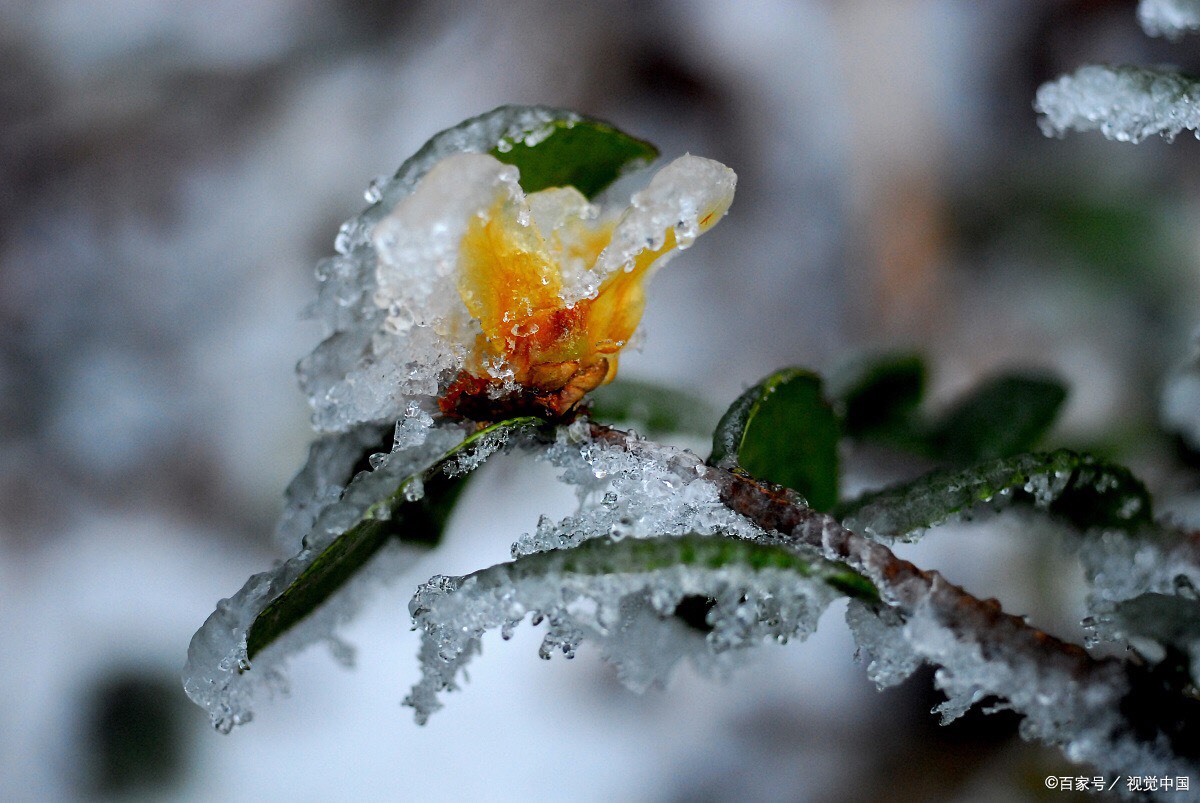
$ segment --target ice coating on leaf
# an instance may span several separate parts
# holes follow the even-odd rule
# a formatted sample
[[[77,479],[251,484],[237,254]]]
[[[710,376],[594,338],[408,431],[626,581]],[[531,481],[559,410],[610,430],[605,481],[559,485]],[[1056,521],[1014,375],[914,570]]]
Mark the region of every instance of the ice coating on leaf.
[[[722,674],[733,666],[730,653],[773,639],[782,642],[812,633],[823,610],[840,594],[821,577],[844,573],[844,569],[802,552],[717,536],[689,536],[652,539],[595,539],[576,547],[533,554],[459,578],[436,577],[420,587],[409,608],[422,635],[421,660],[422,677],[406,700],[421,724],[440,707],[439,692],[458,689],[458,677],[472,657],[479,653],[482,634],[496,628],[507,634],[528,615],[534,623],[547,622],[547,632],[539,654],[547,659],[556,651],[572,657],[583,640],[596,642],[607,659],[617,664],[621,681],[638,690],[664,683],[675,664],[687,657],[703,672]],[[706,621],[711,630],[703,635],[672,616],[682,600],[693,595],[715,601]]]
[[[373,586],[367,576],[391,577],[397,574],[400,566],[411,560],[412,550],[386,546],[357,577],[297,626],[291,628],[256,657],[252,668],[247,652],[247,634],[258,615],[300,576],[337,537],[368,515],[384,515],[377,503],[391,495],[407,476],[429,465],[462,440],[463,430],[457,426],[432,429],[422,446],[385,454],[370,471],[359,472],[334,501],[336,479],[312,462],[295,482],[297,506],[288,520],[293,526],[312,516],[313,526],[303,538],[303,547],[296,556],[250,578],[234,596],[222,600],[190,642],[184,674],[184,687],[189,696],[208,711],[215,727],[224,733],[251,718],[251,701],[258,694],[286,689],[282,664],[293,654],[319,641],[331,644],[337,654],[346,654],[346,647],[333,635],[336,627],[355,613],[367,589]],[[329,456],[342,465],[349,460],[342,437],[315,445],[312,454],[317,458]],[[289,529],[281,538],[294,541],[297,532]],[[301,489],[319,489],[311,496]]]
[[[396,542],[383,546],[358,573],[355,582],[347,585],[300,624],[283,634],[250,662],[246,654],[246,634],[256,615],[304,569],[299,556],[269,571],[254,575],[232,598],[223,599],[191,641],[183,675],[185,691],[192,700],[207,711],[215,728],[223,734],[252,720],[254,701],[287,692],[286,662],[292,656],[316,644],[324,643],[340,663],[352,665],[353,647],[339,638],[336,632],[353,617],[378,584],[390,582],[414,562],[417,551]]]
[[[1194,536],[1164,528],[1135,535],[1119,532],[1104,532],[1080,545],[1079,555],[1089,586],[1087,601],[1088,617],[1084,620],[1090,645],[1108,641],[1128,642],[1152,661],[1162,660],[1164,647],[1175,647],[1190,658],[1192,678],[1200,678],[1200,621],[1197,617],[1196,589],[1200,587],[1200,541]]]
[[[1178,41],[1187,33],[1200,29],[1200,0],[1140,0],[1137,10],[1137,17],[1144,31],[1151,36],[1163,36],[1172,41]]]
[[[1125,469],[1065,449],[1047,453],[1030,453],[988,461],[966,469],[934,471],[911,482],[869,493],[845,506],[842,517],[846,527],[883,542],[916,540],[929,528],[970,512],[974,508],[987,505],[997,510],[1019,500],[1031,502],[1035,509],[1059,512],[1074,521],[1072,510],[1055,506],[1068,494],[1090,496],[1092,519],[1098,519],[1100,501],[1108,520],[1085,522],[1135,529],[1150,519],[1150,501],[1144,487]]]
[[[889,607],[876,610],[871,606],[858,600],[851,600],[847,608],[846,619],[857,644],[860,656],[865,659],[868,678],[881,689],[897,685],[907,679],[920,665],[921,661],[908,644],[901,616]]]
[[[302,548],[304,537],[311,532],[318,516],[328,507],[338,501],[346,485],[352,477],[352,470],[362,457],[364,450],[383,447],[388,428],[375,425],[362,425],[345,434],[329,435],[319,439],[311,445],[305,466],[290,483],[286,491],[284,510],[276,531],[276,541],[286,554],[294,554]]]
[[[1200,88],[1195,80],[1168,70],[1128,66],[1091,65],[1082,67],[1075,72],[1043,85],[1038,89],[1034,106],[1041,115],[1039,125],[1047,136],[1063,136],[1068,130],[1087,131],[1098,130],[1108,139],[1135,143],[1157,133],[1170,141],[1184,129],[1195,131],[1200,127]]]
[[[512,547],[514,557],[541,551],[571,547],[591,538],[603,536],[653,537],[662,535],[709,534],[720,532],[752,539],[764,536],[760,529],[721,503],[716,486],[706,478],[708,470],[694,453],[660,447],[657,456],[634,454],[624,447],[592,440],[585,421],[580,421],[571,427],[559,429],[556,442],[542,457],[561,469],[561,480],[576,487],[581,499],[580,511],[556,523],[543,517],[534,533],[523,535]]]

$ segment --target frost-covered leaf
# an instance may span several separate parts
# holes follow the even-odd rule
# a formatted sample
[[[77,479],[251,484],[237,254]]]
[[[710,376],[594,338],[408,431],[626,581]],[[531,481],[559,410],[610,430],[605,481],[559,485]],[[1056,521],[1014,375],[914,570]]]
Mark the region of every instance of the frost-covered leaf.
[[[1043,377],[1008,374],[987,380],[961,399],[932,426],[927,436],[931,453],[940,458],[962,463],[972,462],[1007,456],[1026,451],[1034,447],[1056,419],[1060,408],[1066,397],[1066,389],[1061,383]]]
[[[713,435],[713,449],[709,462],[723,468],[738,467],[754,476],[792,489],[802,494],[816,510],[831,510],[838,500],[839,458],[838,445],[841,433],[838,418],[824,395],[820,377],[806,370],[793,368],[774,373],[743,393],[724,414]]]
[[[247,634],[247,658],[252,661],[262,649],[308,615],[349,581],[389,538],[397,538],[401,543],[430,547],[439,543],[442,530],[463,485],[462,476],[481,462],[516,430],[541,423],[536,419],[515,419],[495,424],[473,433],[431,466],[406,478],[395,491],[366,510],[361,520],[320,551],[294,581],[267,605],[255,619]]]
[[[843,433],[848,437],[884,442],[904,448],[913,448],[920,437],[917,432],[916,415],[924,395],[926,380],[926,365],[920,354],[894,353],[864,359],[842,369],[830,379],[830,394],[841,412]]]
[[[1033,108],[1041,114],[1039,125],[1047,136],[1061,136],[1069,130],[1086,131],[1098,130],[1109,139],[1125,142],[1139,142],[1152,135],[1159,134],[1169,141],[1185,129],[1195,131],[1200,127],[1200,87],[1196,80],[1166,69],[1129,66],[1090,65],[1039,87]]]
[[[326,547],[284,591],[269,603],[254,620],[247,635],[247,660],[253,660],[259,652],[314,611],[353,578],[384,544],[393,538],[404,544],[432,547],[438,544],[442,531],[465,482],[437,475],[426,481],[416,474],[402,484],[401,493],[405,493],[419,482],[423,487],[421,497],[407,504],[396,504],[386,518],[375,516],[363,520]]]
[[[1163,36],[1172,41],[1178,41],[1187,33],[1200,30],[1200,0],[1140,0],[1137,11],[1138,20],[1145,32],[1152,36]]]
[[[988,461],[962,470],[937,470],[910,482],[873,492],[842,506],[840,517],[847,528],[885,541],[915,539],[931,527],[984,504],[1001,505],[1024,501],[1061,518],[1081,530],[1096,528],[1134,531],[1152,521],[1151,500],[1143,484],[1127,468],[1064,449],[1055,452],[1019,455]]]
[[[1178,530],[1168,525],[1159,525],[1132,532],[1110,530],[1090,539],[1078,552],[1088,588],[1084,623],[1088,645],[1115,642],[1132,646],[1152,663],[1169,660],[1184,664],[1196,684],[1200,682],[1200,594],[1200,535]]]
[[[369,462],[372,469],[358,472],[336,499],[323,502],[298,554],[268,571],[252,576],[238,593],[222,602],[192,639],[184,676],[184,688],[193,700],[208,710],[215,726],[224,732],[251,718],[250,702],[258,688],[283,685],[279,664],[289,655],[317,641],[328,641],[342,654],[347,650],[332,633],[357,603],[350,579],[372,572],[371,567],[391,546],[425,549],[436,543],[463,478],[517,433],[543,423],[537,419],[513,419],[473,433],[464,439],[460,426],[422,428],[420,443],[405,442],[403,421],[397,428],[397,447],[390,453],[377,453]],[[313,455],[323,457],[325,448],[317,446]]]
[[[679,433],[706,435],[711,431],[712,423],[717,417],[716,413],[705,400],[685,391],[651,382],[636,380],[619,379],[592,392],[590,416],[596,421],[630,426],[645,434],[652,435]]]
[[[606,658],[617,664],[621,680],[637,690],[664,683],[675,664],[687,656],[703,670],[723,673],[733,666],[729,652],[758,645],[770,637],[781,642],[811,634],[822,612],[833,599],[846,594],[872,602],[878,599],[873,587],[849,569],[803,550],[720,536],[689,535],[648,539],[593,538],[572,548],[535,553],[461,577],[438,576],[421,586],[409,607],[416,625],[422,632],[422,678],[405,702],[415,709],[418,723],[441,707],[437,694],[458,688],[457,677],[479,649],[483,633],[499,628],[505,639],[528,614],[535,624],[545,620],[549,626],[539,654],[545,658],[558,651],[572,658],[583,639],[598,642]],[[710,598],[714,603],[706,618],[710,631],[702,637],[672,615],[686,597]]]
[[[630,136],[605,123],[573,113],[561,113],[557,118],[530,128],[515,135],[508,134],[489,152],[502,162],[516,166],[520,171],[520,184],[526,193],[532,193],[546,188],[572,186],[591,199],[628,169],[653,161],[660,153],[652,144]]]

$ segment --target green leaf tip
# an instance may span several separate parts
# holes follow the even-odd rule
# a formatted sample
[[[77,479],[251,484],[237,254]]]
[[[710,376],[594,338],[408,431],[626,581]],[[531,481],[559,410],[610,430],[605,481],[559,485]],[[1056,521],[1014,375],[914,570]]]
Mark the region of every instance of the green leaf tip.
[[[628,135],[607,123],[568,112],[557,112],[557,118],[516,135],[503,138],[489,153],[496,158],[519,169],[521,186],[527,194],[552,187],[573,186],[590,200],[629,169],[652,161],[660,155],[658,149],[650,143]]]
[[[790,368],[772,374],[742,394],[729,408],[718,424],[713,436],[713,450],[708,462],[723,468],[739,468],[760,479],[791,488],[805,497],[814,509],[829,511],[838,501],[840,422],[830,403],[825,397],[820,377],[804,368]]]
[[[474,432],[427,468],[406,478],[392,495],[371,506],[360,520],[327,545],[292,582],[264,606],[247,630],[246,642],[247,656],[251,660],[262,650],[308,616],[347,584],[390,539],[414,546],[432,547],[437,545],[454,506],[465,486],[468,474],[514,433],[547,425],[543,420],[530,416],[495,423]],[[422,489],[419,498],[410,499],[412,487],[419,483]]]

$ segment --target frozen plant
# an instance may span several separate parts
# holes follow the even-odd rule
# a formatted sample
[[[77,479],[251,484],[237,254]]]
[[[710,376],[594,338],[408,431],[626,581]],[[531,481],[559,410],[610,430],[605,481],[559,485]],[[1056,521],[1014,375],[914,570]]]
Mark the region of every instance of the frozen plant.
[[[1061,136],[1069,130],[1085,131],[1098,130],[1109,139],[1135,143],[1158,133],[1169,141],[1184,130],[1191,130],[1200,138],[1200,83],[1194,78],[1164,67],[1085,65],[1071,74],[1045,84],[1038,89],[1034,106],[1042,116],[1039,122],[1044,134]],[[1175,41],[1188,32],[1200,30],[1200,3],[1196,0],[1141,0],[1137,12],[1142,28],[1150,35],[1161,35]]]
[[[504,107],[440,134],[371,194],[372,206],[341,229],[335,258],[322,265],[319,311],[330,335],[299,367],[321,436],[289,492],[279,541],[294,554],[220,604],[191,642],[184,684],[223,732],[249,719],[255,692],[283,684],[282,666],[292,652],[321,639],[345,651],[335,632],[363,591],[362,577],[395,574],[410,555],[436,547],[448,512],[473,471],[499,450],[520,449],[550,463],[579,494],[578,511],[517,538],[510,561],[459,577],[437,576],[420,586],[409,608],[421,636],[421,678],[405,701],[422,723],[457,689],[489,629],[508,637],[523,621],[546,625],[542,656],[597,646],[628,686],[641,690],[664,683],[680,660],[719,675],[734,669],[742,653],[763,643],[804,639],[832,600],[849,597],[848,620],[876,684],[895,685],[923,663],[934,665],[947,722],[985,698],[1023,715],[1022,735],[1060,747],[1068,758],[1109,773],[1185,774],[1200,760],[1200,626],[1200,536],[1157,521],[1147,489],[1124,467],[1070,451],[1030,452],[1053,421],[1066,392],[1055,380],[1012,374],[986,382],[937,419],[918,413],[923,365],[909,357],[864,363],[832,383],[797,367],[772,374],[733,402],[715,430],[708,459],[615,426],[655,408],[660,391],[641,385],[635,404],[592,403],[589,394],[610,382],[642,315],[644,283],[660,265],[721,219],[734,198],[735,174],[715,161],[685,155],[656,170],[626,205],[604,191],[616,178],[655,159],[655,148],[595,120],[553,109]],[[1133,659],[1098,658],[901,559],[890,548],[954,517],[1017,506],[1060,523],[1080,555],[1090,584],[1090,639],[1128,645]],[[847,499],[840,492],[838,454],[843,439],[879,442],[920,454],[940,467],[910,482]]]

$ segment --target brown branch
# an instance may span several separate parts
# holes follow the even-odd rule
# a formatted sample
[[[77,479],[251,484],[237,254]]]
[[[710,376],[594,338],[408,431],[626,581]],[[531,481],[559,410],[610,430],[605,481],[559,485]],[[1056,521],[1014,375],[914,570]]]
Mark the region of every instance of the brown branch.
[[[1037,713],[1053,722],[1060,715],[1088,720],[1073,724],[1079,728],[1111,721],[1102,743],[1072,756],[1112,771],[1146,775],[1153,767],[1191,770],[1200,759],[1200,701],[1184,693],[1182,683],[1138,662],[1090,656],[1082,647],[1061,640],[1028,624],[1025,619],[1005,613],[996,599],[980,600],[933,571],[927,571],[897,557],[888,547],[848,529],[831,516],[811,509],[792,490],[755,479],[739,471],[704,465],[695,455],[645,440],[616,429],[592,423],[592,439],[635,455],[670,463],[683,472],[700,472],[718,488],[721,501],[781,542],[815,549],[828,558],[843,562],[875,584],[884,603],[906,619],[928,614],[959,643],[975,645],[982,660],[1051,689],[1069,689],[1069,700],[1051,698]],[[1071,734],[1050,732],[1039,734],[1049,742],[1061,744]],[[1031,715],[1037,703],[1022,707],[1010,700],[1023,714]]]

